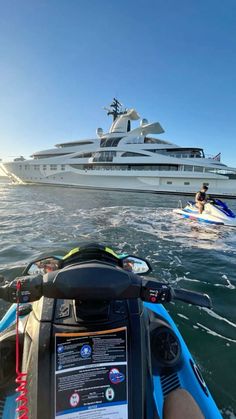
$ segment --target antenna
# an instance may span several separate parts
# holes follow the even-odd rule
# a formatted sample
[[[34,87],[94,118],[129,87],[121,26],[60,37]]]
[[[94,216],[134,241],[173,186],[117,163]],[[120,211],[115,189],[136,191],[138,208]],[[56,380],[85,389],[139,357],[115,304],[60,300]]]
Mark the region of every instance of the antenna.
[[[110,108],[106,108],[106,107],[103,109],[107,110],[107,114],[113,116],[113,122],[115,121],[118,116],[123,114],[126,112],[121,110],[123,105],[115,98],[113,98],[113,102],[111,103]]]

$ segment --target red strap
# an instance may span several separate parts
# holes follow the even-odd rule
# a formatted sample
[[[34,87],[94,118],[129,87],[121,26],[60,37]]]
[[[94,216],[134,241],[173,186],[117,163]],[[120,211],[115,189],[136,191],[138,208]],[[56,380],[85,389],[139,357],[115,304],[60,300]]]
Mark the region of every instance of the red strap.
[[[15,380],[18,386],[16,389],[16,392],[19,393],[16,399],[17,405],[16,412],[18,415],[18,419],[28,419],[28,408],[27,403],[28,405],[27,390],[27,373],[22,373],[19,368],[20,362],[20,356],[19,333],[19,299],[21,287],[21,283],[18,279],[16,288],[17,286],[16,300],[17,304],[16,311],[16,380]]]

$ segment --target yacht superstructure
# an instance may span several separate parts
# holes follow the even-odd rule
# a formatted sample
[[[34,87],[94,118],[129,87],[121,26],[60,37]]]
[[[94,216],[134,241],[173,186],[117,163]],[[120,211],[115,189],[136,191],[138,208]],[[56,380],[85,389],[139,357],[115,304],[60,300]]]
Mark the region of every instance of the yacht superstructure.
[[[135,109],[123,109],[118,101],[114,99],[107,113],[113,116],[113,122],[108,133],[104,133],[101,128],[97,128],[97,138],[83,139],[76,141],[57,144],[54,148],[34,153],[28,161],[21,157],[12,162],[3,162],[0,167],[14,182],[23,183],[45,184],[97,189],[123,190],[162,193],[191,194],[195,193],[203,183],[210,186],[209,190],[211,194],[216,194],[220,196],[236,197],[236,168],[231,168],[220,162],[219,155],[214,158],[206,157],[202,148],[192,147],[181,147],[173,143],[164,140],[159,137],[164,131],[159,122],[150,123],[145,119],[141,119]],[[140,125],[132,129],[131,124],[140,119]]]

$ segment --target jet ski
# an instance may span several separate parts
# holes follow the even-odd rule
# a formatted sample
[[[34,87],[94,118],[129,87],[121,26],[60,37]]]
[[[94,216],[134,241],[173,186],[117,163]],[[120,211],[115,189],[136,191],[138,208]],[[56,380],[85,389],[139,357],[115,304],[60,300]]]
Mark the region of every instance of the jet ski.
[[[50,419],[59,417],[63,419],[103,418],[116,419],[157,419],[163,417],[163,406],[172,392],[184,389],[192,396],[206,419],[222,418],[198,367],[173,320],[163,306],[175,300],[210,308],[212,303],[207,295],[178,288],[152,278],[148,279],[144,276],[152,270],[148,261],[132,255],[118,255],[111,248],[93,243],[73,250],[63,258],[52,256],[31,262],[21,277],[0,286],[0,298],[13,303],[0,322],[0,419]],[[15,368],[18,376],[15,384]],[[15,393],[16,384],[17,400]]]
[[[193,201],[189,201],[186,206],[182,209],[182,204],[180,200],[180,207],[173,210],[173,212],[185,218],[203,223],[213,224],[218,225],[224,225],[234,227],[236,227],[236,216],[231,209],[229,209],[226,203],[218,199],[212,199],[205,204],[204,210],[201,215],[198,209]]]

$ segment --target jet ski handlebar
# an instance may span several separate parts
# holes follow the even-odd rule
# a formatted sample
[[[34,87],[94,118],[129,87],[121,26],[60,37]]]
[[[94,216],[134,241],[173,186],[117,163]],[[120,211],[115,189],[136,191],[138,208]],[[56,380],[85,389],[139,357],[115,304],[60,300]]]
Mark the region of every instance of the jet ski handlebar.
[[[29,275],[17,278],[15,280],[0,287],[0,298],[13,303],[17,302],[26,303],[36,301],[43,296],[56,299],[69,299],[85,301],[94,301],[139,298],[144,301],[152,303],[162,303],[169,302],[175,299],[204,307],[211,308],[211,301],[208,295],[182,289],[174,289],[171,285],[155,280],[150,280],[116,266],[111,265],[107,263],[94,261],[77,265],[71,265],[59,270],[45,274]]]
[[[191,304],[204,307],[211,309],[212,307],[212,303],[210,297],[206,294],[204,292],[204,294],[187,290],[183,289],[179,289],[173,288],[174,295],[173,298],[174,300],[178,300]]]

